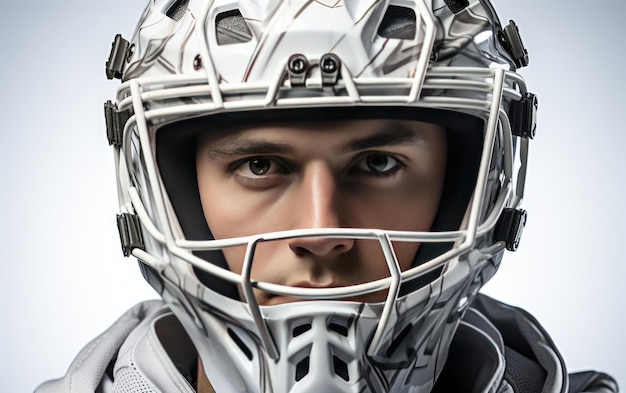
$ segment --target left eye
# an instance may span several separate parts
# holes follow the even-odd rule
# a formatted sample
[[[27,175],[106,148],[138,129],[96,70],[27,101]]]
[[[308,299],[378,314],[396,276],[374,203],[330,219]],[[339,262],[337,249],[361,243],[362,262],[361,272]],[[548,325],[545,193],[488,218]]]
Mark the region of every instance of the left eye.
[[[265,175],[269,173],[272,167],[272,161],[266,158],[256,158],[248,161],[248,165],[249,169],[254,175],[261,176]]]
[[[388,155],[382,154],[373,154],[366,157],[357,165],[357,169],[361,171],[382,174],[390,172],[397,168],[400,164],[396,159]]]

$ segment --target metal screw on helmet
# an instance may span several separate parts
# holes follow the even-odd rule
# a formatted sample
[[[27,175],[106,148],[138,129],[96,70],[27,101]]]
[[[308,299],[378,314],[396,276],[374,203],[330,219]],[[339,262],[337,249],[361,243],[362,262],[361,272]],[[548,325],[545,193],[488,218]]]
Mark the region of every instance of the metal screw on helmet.
[[[301,85],[305,85],[307,66],[308,68],[308,60],[304,55],[300,54],[295,54],[289,57],[287,64],[287,69],[290,81],[292,86]]]
[[[305,56],[300,54],[295,54],[290,57],[288,65],[289,67],[289,71],[298,74],[305,72],[308,62]]]
[[[328,85],[335,84],[338,78],[341,61],[336,55],[328,53],[322,56],[320,60],[320,67],[322,74],[322,85]]]
[[[321,63],[321,67],[323,72],[328,73],[332,73],[336,71],[337,71],[338,66],[336,57],[332,55],[326,55],[322,58]]]
[[[193,69],[197,71],[201,69],[203,65],[201,56],[199,54],[195,56],[193,62]]]
[[[444,0],[448,8],[455,14],[459,13],[460,12],[469,6],[469,1],[467,0]]]

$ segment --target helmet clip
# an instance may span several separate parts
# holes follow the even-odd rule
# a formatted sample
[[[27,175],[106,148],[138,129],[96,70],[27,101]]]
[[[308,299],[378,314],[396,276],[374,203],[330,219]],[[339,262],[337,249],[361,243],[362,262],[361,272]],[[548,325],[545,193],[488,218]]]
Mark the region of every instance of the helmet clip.
[[[105,118],[107,131],[107,137],[109,144],[115,147],[121,147],[122,143],[122,138],[124,126],[132,114],[132,110],[130,108],[123,111],[118,110],[118,107],[109,100],[107,100],[104,105]]]
[[[144,249],[144,243],[142,235],[138,216],[134,214],[124,213],[117,216],[117,224],[123,253],[125,257],[130,256],[133,249],[137,248]]]
[[[515,251],[518,249],[521,236],[527,220],[527,213],[524,209],[505,208],[502,213],[496,225],[494,233],[494,241],[505,241],[507,250],[511,251]]]
[[[130,52],[130,43],[119,34],[117,34],[114,39],[108,61],[106,63],[106,75],[109,80],[116,78],[121,80],[124,67],[124,64],[128,59]]]
[[[513,20],[510,20],[508,25],[503,29],[499,35],[501,42],[507,51],[512,57],[517,68],[520,68],[528,66],[529,60],[528,52],[525,47],[522,41],[518,26],[516,24]]]
[[[510,118],[512,129],[512,133],[517,136],[524,138],[534,139],[536,132],[537,117],[538,103],[538,99],[536,95],[531,93],[527,93],[520,101],[512,101],[510,109]]]

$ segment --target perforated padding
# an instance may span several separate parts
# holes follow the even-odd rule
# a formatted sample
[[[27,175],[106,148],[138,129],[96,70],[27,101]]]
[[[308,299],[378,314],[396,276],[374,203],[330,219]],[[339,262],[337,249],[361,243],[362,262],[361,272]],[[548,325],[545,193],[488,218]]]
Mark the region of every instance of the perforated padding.
[[[150,382],[140,373],[133,367],[125,367],[117,372],[115,376],[114,387],[113,393],[159,393]]]
[[[449,9],[455,14],[460,12],[469,6],[469,1],[465,0],[444,0]]]
[[[540,393],[547,375],[545,371],[539,364],[531,360],[510,348],[505,347],[505,357],[507,365],[504,377],[513,388],[516,393]]]
[[[165,12],[166,16],[178,22],[183,16],[187,9],[188,4],[190,0],[175,0],[168,8]]]
[[[232,10],[218,14],[216,18],[216,36],[218,45],[226,45],[247,42],[252,39],[252,34],[246,23],[244,18],[238,10]]]
[[[378,31],[379,35],[386,38],[403,39],[414,39],[416,34],[416,16],[414,10],[404,7],[390,5],[384,16]]]

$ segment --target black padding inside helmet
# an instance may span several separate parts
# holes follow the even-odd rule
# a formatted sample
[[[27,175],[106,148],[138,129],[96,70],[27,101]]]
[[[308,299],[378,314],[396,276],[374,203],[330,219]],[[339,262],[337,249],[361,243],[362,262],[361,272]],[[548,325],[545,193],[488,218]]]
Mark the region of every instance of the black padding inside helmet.
[[[412,8],[390,5],[387,10],[379,27],[378,32],[379,35],[386,38],[401,39],[411,40],[415,38],[416,32],[416,16],[415,12]]]
[[[175,0],[165,9],[163,10],[166,16],[170,18],[175,21],[180,21],[184,15],[186,11],[188,6],[189,0]]]
[[[251,112],[230,112],[184,120],[162,126],[156,133],[156,151],[158,167],[168,195],[186,238],[190,240],[214,239],[204,217],[197,185],[196,164],[196,142],[198,134],[248,124],[256,126],[267,124],[338,121],[354,119],[377,119],[412,120],[438,124],[446,128],[448,143],[448,156],[445,182],[439,209],[432,227],[431,231],[446,231],[459,229],[474,188],[482,151],[484,120],[471,115],[444,110],[409,107],[362,107],[309,108],[284,110],[279,109]],[[196,268],[195,274],[206,285],[227,296],[238,299],[238,292],[234,285],[215,278]],[[423,243],[413,264],[420,264],[450,249],[453,244]],[[224,268],[229,268],[221,251],[195,251],[195,255]],[[440,272],[432,272],[432,277],[423,277],[403,287],[403,291],[409,288],[418,288],[431,282]]]

